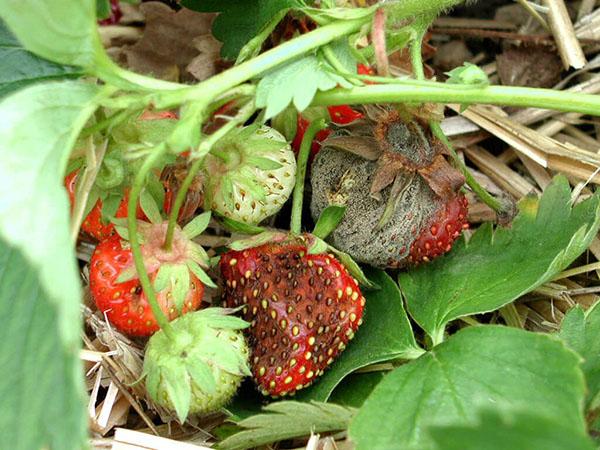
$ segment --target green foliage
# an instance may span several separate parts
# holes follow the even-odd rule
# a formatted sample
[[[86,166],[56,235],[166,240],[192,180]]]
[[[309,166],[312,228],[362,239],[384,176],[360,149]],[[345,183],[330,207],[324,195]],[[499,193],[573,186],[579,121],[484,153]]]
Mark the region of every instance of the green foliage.
[[[463,66],[458,67],[446,73],[449,77],[446,82],[450,84],[458,84],[480,86],[478,87],[490,85],[489,79],[484,71],[476,65],[471,63],[465,62]]]
[[[575,434],[584,434],[585,426],[581,406],[584,395],[584,385],[578,357],[558,340],[548,336],[505,327],[493,326],[468,327],[420,358],[396,369],[379,384],[364,404],[350,426],[350,436],[360,450],[431,448],[433,443],[426,430],[433,426],[456,425],[474,425],[477,420],[477,409],[492,408],[498,410],[517,410],[539,415],[543,418],[561,423]]]
[[[82,447],[86,433],[85,412],[82,399],[83,389],[78,351],[79,347],[81,289],[73,245],[69,233],[69,206],[62,183],[68,156],[78,133],[95,109],[98,91],[95,86],[72,81],[39,84],[17,92],[0,102],[0,216],[0,317],[3,349],[0,353],[0,390],[3,398],[0,417],[2,448],[26,449],[46,447],[66,449]]]
[[[283,111],[291,102],[298,111],[302,111],[308,107],[318,90],[324,91],[332,89],[339,85],[343,87],[352,87],[343,77],[334,73],[332,68],[324,61],[316,55],[309,55],[268,72],[259,82],[256,94],[256,107],[265,108],[265,118],[272,118]]]
[[[517,411],[505,412],[490,410],[481,411],[477,425],[453,425],[432,427],[429,432],[436,444],[436,448],[440,450],[513,450],[517,449],[572,450],[591,450],[596,448],[586,434],[580,430],[576,430],[564,424],[559,420],[546,418],[538,413]]]
[[[223,43],[221,54],[225,59],[236,59],[241,49],[265,27],[269,24],[272,18],[289,9],[300,6],[300,0],[242,0],[225,2],[221,0],[183,0],[181,4],[190,9],[203,12],[220,12],[219,16],[214,20],[212,31],[214,36]]]
[[[547,189],[540,200],[529,196],[520,203],[520,212],[510,228],[498,228],[493,230],[490,224],[483,225],[476,231],[468,242],[458,242],[447,256],[400,275],[400,285],[406,299],[409,312],[417,322],[436,342],[440,342],[446,324],[450,321],[463,316],[495,310],[546,282],[566,267],[586,249],[597,232],[600,225],[599,199],[596,195],[572,208],[569,185],[565,177],[557,177]]]
[[[335,387],[348,375],[358,369],[374,363],[404,358],[408,359],[416,357],[423,352],[416,344],[408,319],[405,312],[399,290],[391,278],[384,271],[372,269],[366,272],[368,277],[381,287],[380,289],[365,292],[366,304],[363,318],[364,322],[358,330],[353,341],[316,384],[296,394],[298,399],[322,401],[327,400]]]
[[[327,207],[321,214],[315,226],[312,234],[313,234],[321,239],[325,239],[332,232],[333,232],[342,219],[346,211],[346,207],[332,205]]]
[[[573,307],[564,318],[561,325],[560,336],[568,346],[577,352],[583,358],[582,369],[585,375],[588,389],[587,396],[587,407],[591,409],[597,409],[600,405],[600,303],[597,303],[585,313],[580,306]]]
[[[237,424],[245,430],[226,439],[217,446],[222,450],[240,450],[252,448],[281,440],[308,435],[312,432],[317,433],[342,430],[346,429],[354,413],[352,409],[333,404],[317,403],[318,402],[305,403],[290,401],[285,401],[271,404],[263,408],[263,413],[245,419]]]
[[[77,68],[70,66],[59,65],[40,58],[25,50],[0,19],[0,60],[3,62],[0,65],[0,98],[12,92],[34,83],[46,80],[78,76],[81,72]]]
[[[91,67],[97,59],[97,55],[103,52],[97,31],[96,16],[96,5],[95,0],[80,0],[76,2],[61,0],[0,0],[0,16],[16,36],[24,45],[26,49],[46,59],[62,64]]]

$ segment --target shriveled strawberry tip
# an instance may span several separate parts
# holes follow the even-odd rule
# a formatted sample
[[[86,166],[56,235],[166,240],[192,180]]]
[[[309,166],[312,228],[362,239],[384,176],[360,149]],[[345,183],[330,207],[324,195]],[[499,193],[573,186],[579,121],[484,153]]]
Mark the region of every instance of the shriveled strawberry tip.
[[[424,229],[411,246],[408,261],[412,264],[418,264],[422,262],[427,262],[449,251],[450,251],[455,240],[460,236],[461,232],[469,227],[467,220],[468,208],[468,201],[464,195],[459,194],[446,204],[446,207],[435,215],[431,221],[429,226]]]

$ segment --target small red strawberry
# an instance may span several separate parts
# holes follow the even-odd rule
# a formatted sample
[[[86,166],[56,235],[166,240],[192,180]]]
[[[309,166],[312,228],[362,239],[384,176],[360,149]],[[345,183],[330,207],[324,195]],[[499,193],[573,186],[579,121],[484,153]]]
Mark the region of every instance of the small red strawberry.
[[[167,224],[163,223],[159,224],[139,223],[141,247],[145,265],[151,280],[157,292],[159,305],[169,320],[173,320],[181,314],[198,309],[201,304],[205,284],[214,285],[199,265],[207,266],[208,258],[203,249],[191,241],[191,236],[203,230],[208,222],[207,214],[203,214],[182,229],[176,228],[172,250],[167,252],[163,247]],[[136,336],[149,336],[159,329],[135,270],[131,249],[127,241],[116,233],[99,244],[93,253],[90,264],[90,290],[97,307],[106,314],[111,324],[124,333]]]
[[[110,221],[103,219],[102,214],[103,203],[101,199],[98,199],[90,211],[84,219],[81,226],[81,231],[91,236],[100,241],[104,240],[115,233],[114,225]],[[79,170],[75,170],[65,177],[65,185],[67,189],[72,208],[75,201],[75,191]],[[123,218],[127,217],[128,192],[126,191],[118,205],[114,217],[116,218]],[[147,219],[139,204],[136,213],[138,219]]]
[[[454,242],[459,236],[464,229],[468,229],[469,225],[467,221],[468,206],[468,202],[466,198],[462,193],[458,195],[445,204],[445,208],[439,209],[435,215],[430,219],[430,225],[422,230],[421,233],[411,245],[408,261],[412,263],[426,262],[447,252],[451,249]]]
[[[320,376],[344,349],[361,323],[365,301],[357,282],[332,254],[310,254],[307,244],[313,237],[309,235],[291,236],[284,235],[274,239],[271,235],[267,244],[241,250],[232,250],[221,256],[220,267],[224,282],[223,299],[226,306],[233,307],[243,306],[243,318],[252,324],[249,330],[252,351],[251,366],[254,377],[260,389],[265,395],[280,396],[291,394],[309,385]]]

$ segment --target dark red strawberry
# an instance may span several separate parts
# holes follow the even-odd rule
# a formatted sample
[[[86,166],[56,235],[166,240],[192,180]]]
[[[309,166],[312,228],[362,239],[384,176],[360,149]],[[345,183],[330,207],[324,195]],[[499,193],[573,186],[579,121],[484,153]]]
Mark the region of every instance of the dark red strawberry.
[[[118,23],[122,17],[122,12],[119,4],[119,0],[110,0],[110,4],[111,10],[109,17],[105,19],[98,21],[98,24],[103,26],[108,25],[114,25]]]
[[[203,214],[182,229],[176,228],[171,251],[164,251],[163,246],[167,223],[151,224],[140,222],[138,226],[142,244],[141,248],[146,269],[157,293],[159,305],[169,320],[173,320],[181,314],[198,309],[201,304],[205,284],[214,285],[199,265],[208,267],[208,258],[204,250],[192,241],[191,232],[195,234],[203,231],[204,226],[198,226],[198,222],[208,223],[207,215]],[[111,324],[124,333],[136,336],[149,336],[159,329],[134,267],[132,252],[128,242],[116,234],[99,243],[90,260],[90,291],[98,309],[105,313]]]
[[[324,372],[346,346],[361,323],[365,300],[356,281],[332,254],[309,254],[306,242],[311,237],[305,235],[238,251],[232,250],[221,256],[220,267],[224,282],[223,299],[226,306],[231,307],[243,306],[243,318],[252,323],[249,330],[252,352],[251,365],[255,380],[264,395],[279,396],[291,394],[309,385]]]
[[[102,200],[98,200],[84,219],[81,226],[81,231],[91,236],[100,241],[105,239],[114,234],[115,231],[114,226],[111,222],[102,218],[102,209],[103,205]],[[75,189],[79,170],[75,170],[65,177],[65,185],[67,189],[72,208],[75,201]],[[114,215],[115,218],[123,218],[127,217],[128,193],[126,191]],[[147,218],[138,204],[137,213],[137,219],[145,219]]]

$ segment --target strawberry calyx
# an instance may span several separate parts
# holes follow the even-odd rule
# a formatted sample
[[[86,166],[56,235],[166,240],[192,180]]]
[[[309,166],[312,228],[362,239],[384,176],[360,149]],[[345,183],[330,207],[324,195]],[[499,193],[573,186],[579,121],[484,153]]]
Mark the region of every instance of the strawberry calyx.
[[[231,315],[232,310],[212,307],[203,310],[187,314],[171,322],[173,336],[169,337],[162,329],[151,337],[146,350],[142,375],[145,379],[146,388],[151,398],[160,405],[175,412],[179,421],[183,423],[189,414],[206,413],[217,411],[229,401],[237,390],[243,378],[251,374],[248,365],[248,347],[240,330],[247,328],[249,324],[241,319]]]

